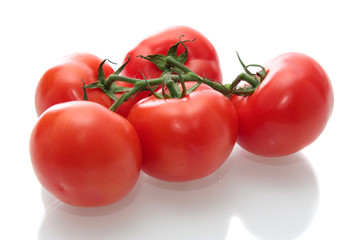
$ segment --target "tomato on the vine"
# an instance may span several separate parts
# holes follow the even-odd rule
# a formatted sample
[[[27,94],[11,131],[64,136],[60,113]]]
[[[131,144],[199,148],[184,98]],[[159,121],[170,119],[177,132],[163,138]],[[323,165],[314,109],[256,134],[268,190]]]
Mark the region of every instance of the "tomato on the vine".
[[[83,85],[98,82],[98,68],[103,60],[93,54],[87,53],[77,53],[66,56],[57,64],[46,71],[41,78],[38,84],[35,95],[35,105],[38,116],[39,116],[47,109],[53,105],[59,103],[77,100],[82,100],[84,96]],[[108,108],[115,102],[110,98],[100,89],[87,89],[88,100],[91,101],[96,102]],[[121,115],[126,116],[134,103],[130,102],[124,104],[116,111]],[[107,62],[105,62],[102,67],[106,78],[115,71],[113,69]],[[116,83],[118,84],[128,86],[125,84]],[[120,94],[117,95],[119,98]]]
[[[73,101],[54,105],[44,112],[40,117],[32,132],[30,140],[30,152],[33,168],[38,179],[44,188],[64,202],[73,205],[86,207],[101,206],[113,203],[123,198],[131,191],[138,179],[141,165],[141,148],[138,136],[135,130],[128,120],[98,104],[90,101]]]
[[[224,96],[220,93],[213,90],[206,90],[205,88],[198,91],[194,91],[182,98],[178,99],[160,99],[153,96],[142,100],[133,107],[128,116],[128,120],[132,123],[138,133],[142,148],[143,157],[142,168],[144,172],[156,178],[168,181],[186,181],[198,179],[209,175],[218,169],[228,157],[231,152],[236,141],[237,131],[237,118],[235,110],[229,99]]]
[[[238,113],[238,136],[237,141],[240,146],[249,151],[255,154],[265,156],[281,156],[294,153],[309,145],[319,136],[324,129],[332,112],[334,98],[331,83],[326,73],[319,63],[305,54],[297,53],[286,53],[275,58],[264,65],[267,75],[257,88],[253,94],[249,96],[233,96],[231,99]]]
[[[184,65],[200,76],[205,77],[213,81],[222,82],[222,75],[219,61],[217,53],[214,47],[206,37],[194,29],[184,26],[177,26],[165,30],[147,38],[141,42],[132,50],[127,54],[125,59],[126,61],[130,55],[130,61],[127,66],[122,72],[121,75],[134,78],[143,79],[143,74],[148,79],[156,78],[161,76],[162,72],[158,67],[149,61],[143,59],[137,56],[141,55],[145,56],[146,55],[159,54],[166,55],[170,47],[177,43],[181,34],[183,40],[194,40],[186,43],[186,47],[188,48],[188,56]],[[179,56],[186,49],[180,44],[177,50]]]

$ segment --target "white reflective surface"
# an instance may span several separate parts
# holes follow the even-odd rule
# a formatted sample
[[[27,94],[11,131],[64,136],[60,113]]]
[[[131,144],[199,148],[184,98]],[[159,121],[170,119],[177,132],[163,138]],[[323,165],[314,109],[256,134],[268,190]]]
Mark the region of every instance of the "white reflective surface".
[[[149,1],[100,1],[19,1],[0,2],[1,41],[0,48],[1,84],[0,102],[1,106],[0,143],[0,216],[1,220],[0,239],[69,240],[87,239],[174,240],[269,240],[360,239],[358,219],[360,212],[359,184],[360,180],[359,144],[360,126],[358,90],[360,86],[358,74],[360,50],[359,46],[360,38],[357,32],[359,20],[356,1],[207,1],[187,1],[177,2],[161,1],[161,6]],[[102,57],[120,63],[127,52],[145,37],[166,27],[180,24],[194,27],[208,37],[218,51],[225,83],[231,81],[242,71],[234,51],[238,51],[246,63],[262,63],[282,53],[289,51],[304,52],[319,61],[331,78],[335,94],[334,112],[323,134],[310,146],[298,153],[282,158],[265,158],[254,156],[236,146],[228,160],[219,170],[207,178],[187,183],[170,183],[157,180],[142,174],[134,190],[123,200],[110,206],[98,208],[78,208],[64,204],[42,189],[33,172],[28,151],[29,136],[37,118],[34,105],[34,94],[37,82],[46,69],[61,56],[80,51],[90,52]]]
[[[250,155],[237,147],[227,162],[219,171],[208,177],[197,181],[186,183],[171,183],[160,181],[143,174],[137,186],[129,196],[118,203],[107,207],[92,209],[85,209],[73,207],[62,203],[43,190],[42,197],[45,209],[44,217],[39,232],[39,239],[99,239],[99,235],[106,239],[221,239],[225,239],[229,230],[229,223],[233,217],[240,219],[246,229],[253,235],[261,238],[266,237],[270,239],[291,239],[300,235],[306,230],[311,223],[317,210],[319,197],[319,190],[315,174],[306,157],[300,153],[288,157],[272,159],[262,158]]]

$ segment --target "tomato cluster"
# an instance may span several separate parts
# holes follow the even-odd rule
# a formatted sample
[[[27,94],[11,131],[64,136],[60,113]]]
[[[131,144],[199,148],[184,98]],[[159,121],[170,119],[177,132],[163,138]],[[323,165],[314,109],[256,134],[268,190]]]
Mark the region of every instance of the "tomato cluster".
[[[141,170],[151,176],[162,180],[179,182],[195,180],[209,175],[218,169],[229,156],[236,142],[247,151],[264,156],[283,156],[297,152],[311,143],[321,134],[331,114],[333,105],[333,93],[330,80],[320,65],[307,55],[296,53],[283,54],[267,63],[259,73],[251,74],[244,65],[247,75],[241,75],[231,84],[223,85],[219,60],[214,47],[202,34],[191,28],[182,26],[168,29],[143,41],[128,53],[122,66],[115,72],[108,62],[88,53],[79,53],[68,56],[46,72],[39,81],[35,97],[36,110],[39,118],[30,137],[30,154],[35,173],[42,186],[64,202],[72,205],[90,207],[107,205],[118,201],[128,194],[136,184]],[[248,83],[241,87],[237,84],[243,80]]]

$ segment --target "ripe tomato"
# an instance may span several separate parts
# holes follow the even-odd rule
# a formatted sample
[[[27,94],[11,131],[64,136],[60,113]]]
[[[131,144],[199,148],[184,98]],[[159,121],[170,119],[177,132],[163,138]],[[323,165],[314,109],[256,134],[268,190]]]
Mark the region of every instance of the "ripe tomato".
[[[196,40],[185,43],[188,49],[188,58],[184,65],[200,76],[205,77],[214,81],[222,82],[222,75],[218,56],[216,50],[207,38],[197,31],[191,28],[183,26],[177,26],[165,30],[142,41],[132,50],[125,56],[125,62],[130,55],[130,61],[126,67],[121,73],[121,75],[134,78],[143,79],[141,72],[144,73],[145,77],[149,79],[160,77],[162,73],[156,65],[147,60],[137,57],[140,55],[146,56],[145,55],[159,54],[166,55],[170,47],[178,42],[180,35],[184,35],[183,40],[190,40],[194,39]],[[179,45],[178,50],[178,55],[185,51],[183,46]]]
[[[213,90],[200,89],[202,90],[192,92],[183,98],[177,99],[159,99],[152,96],[142,100],[133,107],[128,116],[128,120],[132,123],[138,133],[142,148],[143,157],[142,168],[144,172],[156,178],[168,181],[187,181],[201,178],[207,176],[217,170],[227,158],[231,152],[236,141],[237,131],[237,118],[235,109],[228,98]]]
[[[332,112],[334,99],[331,83],[323,68],[313,59],[306,55],[299,53],[287,53],[277,57],[265,64],[267,75],[263,81],[252,95],[245,97],[236,96],[231,99],[238,113],[238,121],[239,125],[237,143],[245,149],[255,154],[265,156],[281,156],[291,154],[297,152],[311,143],[319,136],[325,127]]]
[[[87,84],[97,82],[98,76],[98,69],[100,64],[103,60],[93,54],[85,53],[78,53],[69,55],[63,58],[60,63],[47,70],[41,78],[36,89],[35,100],[36,111],[39,116],[49,107],[58,103],[66,102],[76,100],[82,100],[84,93],[82,87],[83,86],[82,79],[87,86]],[[87,89],[87,94],[90,101],[96,102],[108,108],[113,104],[113,100],[111,99],[99,89]],[[134,103],[128,102],[119,107],[117,112],[125,117]],[[111,66],[106,62],[103,66],[105,77],[107,77],[114,72]]]
[[[128,194],[138,180],[141,164],[141,146],[135,130],[128,120],[96,103],[85,101],[73,101],[55,105],[51,107],[41,115],[33,130],[30,140],[30,154],[35,173],[42,186],[62,201],[72,205],[88,207],[107,205],[116,202]]]

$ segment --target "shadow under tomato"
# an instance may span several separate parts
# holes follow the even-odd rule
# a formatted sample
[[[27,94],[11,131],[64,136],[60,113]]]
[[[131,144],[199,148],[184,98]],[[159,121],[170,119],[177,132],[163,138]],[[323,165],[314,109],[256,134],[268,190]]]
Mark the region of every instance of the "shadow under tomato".
[[[300,153],[281,158],[264,158],[249,154],[237,146],[224,165],[212,175],[202,179],[185,183],[173,183],[161,181],[146,175],[142,174],[134,190],[125,198],[119,202],[105,207],[95,208],[80,208],[67,205],[61,202],[43,190],[43,200],[46,211],[38,235],[38,239],[66,239],[70,240],[95,239],[170,239],[174,240],[181,239],[225,239],[228,233],[231,219],[237,217],[246,229],[257,239],[294,239],[305,231],[311,223],[317,209],[319,195],[318,184],[313,170],[305,156]]]

